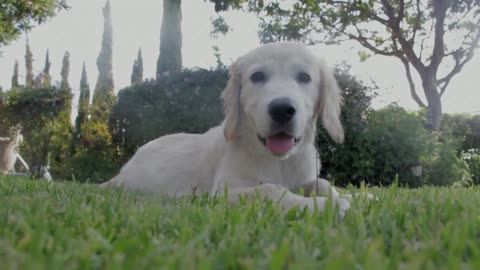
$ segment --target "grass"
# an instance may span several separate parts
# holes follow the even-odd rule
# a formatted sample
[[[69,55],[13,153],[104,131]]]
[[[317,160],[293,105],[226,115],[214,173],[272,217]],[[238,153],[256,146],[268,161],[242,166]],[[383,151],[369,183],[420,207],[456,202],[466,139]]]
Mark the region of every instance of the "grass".
[[[71,183],[50,183],[0,176],[0,269],[229,269],[470,269],[480,269],[480,188],[427,188],[408,190],[395,187],[369,190],[381,198],[378,203],[359,201],[355,202],[343,221],[336,220],[334,211],[312,215],[300,210],[283,213],[273,203],[262,201],[244,202],[237,206],[231,205],[222,198],[214,200],[203,197],[176,200],[115,190],[99,190],[94,185]]]

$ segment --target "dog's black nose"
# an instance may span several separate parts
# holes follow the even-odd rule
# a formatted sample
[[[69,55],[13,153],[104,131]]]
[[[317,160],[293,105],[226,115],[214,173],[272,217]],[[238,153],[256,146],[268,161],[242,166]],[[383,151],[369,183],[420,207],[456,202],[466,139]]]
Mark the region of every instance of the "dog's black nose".
[[[268,107],[268,111],[272,119],[279,124],[285,124],[289,122],[294,116],[296,112],[296,111],[295,107],[293,105],[291,100],[287,98],[278,98],[271,101]]]

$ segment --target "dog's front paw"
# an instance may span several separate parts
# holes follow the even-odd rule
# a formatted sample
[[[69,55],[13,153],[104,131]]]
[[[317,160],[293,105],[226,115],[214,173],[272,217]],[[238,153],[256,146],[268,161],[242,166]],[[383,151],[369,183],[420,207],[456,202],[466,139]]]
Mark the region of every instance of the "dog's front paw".
[[[350,194],[341,194],[340,197],[346,199],[351,202],[354,198],[357,199],[364,199],[368,201],[374,201],[378,202],[378,197],[377,197],[372,194],[364,192],[360,192],[362,193]]]
[[[338,205],[339,213],[340,217],[343,219],[345,215],[347,210],[351,207],[350,202],[350,201],[344,198],[340,197],[337,197],[333,199],[336,205],[337,207]]]
[[[336,196],[334,197],[333,198],[333,206],[334,208],[338,208],[340,218],[343,219],[346,213],[346,212],[350,207],[350,201],[346,199],[341,197]],[[306,205],[310,210],[315,211],[315,210],[324,211],[327,206],[327,200],[329,200],[325,197],[316,197],[312,198],[308,198],[311,199],[310,203]]]

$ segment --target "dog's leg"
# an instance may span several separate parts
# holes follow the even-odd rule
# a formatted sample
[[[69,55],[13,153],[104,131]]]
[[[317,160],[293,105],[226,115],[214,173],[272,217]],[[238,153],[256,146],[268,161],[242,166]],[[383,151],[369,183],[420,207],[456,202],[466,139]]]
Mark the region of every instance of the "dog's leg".
[[[319,177],[318,182],[315,180],[310,181],[303,185],[302,186],[304,192],[304,196],[311,196],[315,194],[320,195],[328,196],[328,195],[331,190],[332,194],[332,197],[340,197],[344,199],[346,199],[351,202],[354,196],[364,196],[368,199],[375,199],[375,198],[372,194],[368,193],[352,194],[347,193],[341,194],[325,179]],[[318,192],[317,190],[318,187]]]
[[[339,192],[325,179],[321,178],[319,178],[317,182],[317,180],[312,180],[301,186],[301,189],[303,189],[303,195],[309,197],[315,195],[313,194],[319,195],[328,196],[331,190],[332,194],[332,197],[337,197],[341,196]]]
[[[268,184],[263,184],[255,187],[245,188],[237,188],[228,191],[228,199],[233,202],[238,202],[241,195],[247,198],[254,198],[257,194],[264,198],[267,198],[278,204],[282,209],[288,210],[294,207],[304,208],[306,207],[314,212],[316,208],[320,211],[324,211],[327,204],[328,197],[306,197],[295,194],[280,185]],[[343,198],[336,196],[332,196],[334,206],[338,206],[340,215],[342,218],[350,207],[349,201]]]

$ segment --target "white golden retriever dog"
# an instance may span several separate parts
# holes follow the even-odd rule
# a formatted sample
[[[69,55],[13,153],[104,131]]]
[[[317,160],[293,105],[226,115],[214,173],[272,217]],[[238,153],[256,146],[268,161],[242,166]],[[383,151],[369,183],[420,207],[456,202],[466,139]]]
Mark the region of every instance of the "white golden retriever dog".
[[[202,192],[221,195],[228,186],[228,196],[233,201],[237,201],[240,194],[246,197],[260,195],[276,202],[284,209],[295,207],[323,210],[326,206],[328,192],[332,192],[332,198],[342,214],[350,207],[348,195],[342,196],[324,179],[318,179],[319,192],[325,197],[306,197],[293,193],[302,187],[308,195],[317,185],[317,151],[314,144],[317,118],[321,120],[322,125],[336,142],[341,143],[344,138],[340,117],[342,100],[341,94],[331,70],[302,44],[294,42],[283,42],[263,45],[240,57],[230,68],[230,77],[227,85],[222,94],[224,102],[225,118],[221,125],[213,128],[203,134],[174,134],[161,137],[142,146],[114,178],[102,186],[118,186],[139,191],[156,192],[172,195],[183,195]]]

